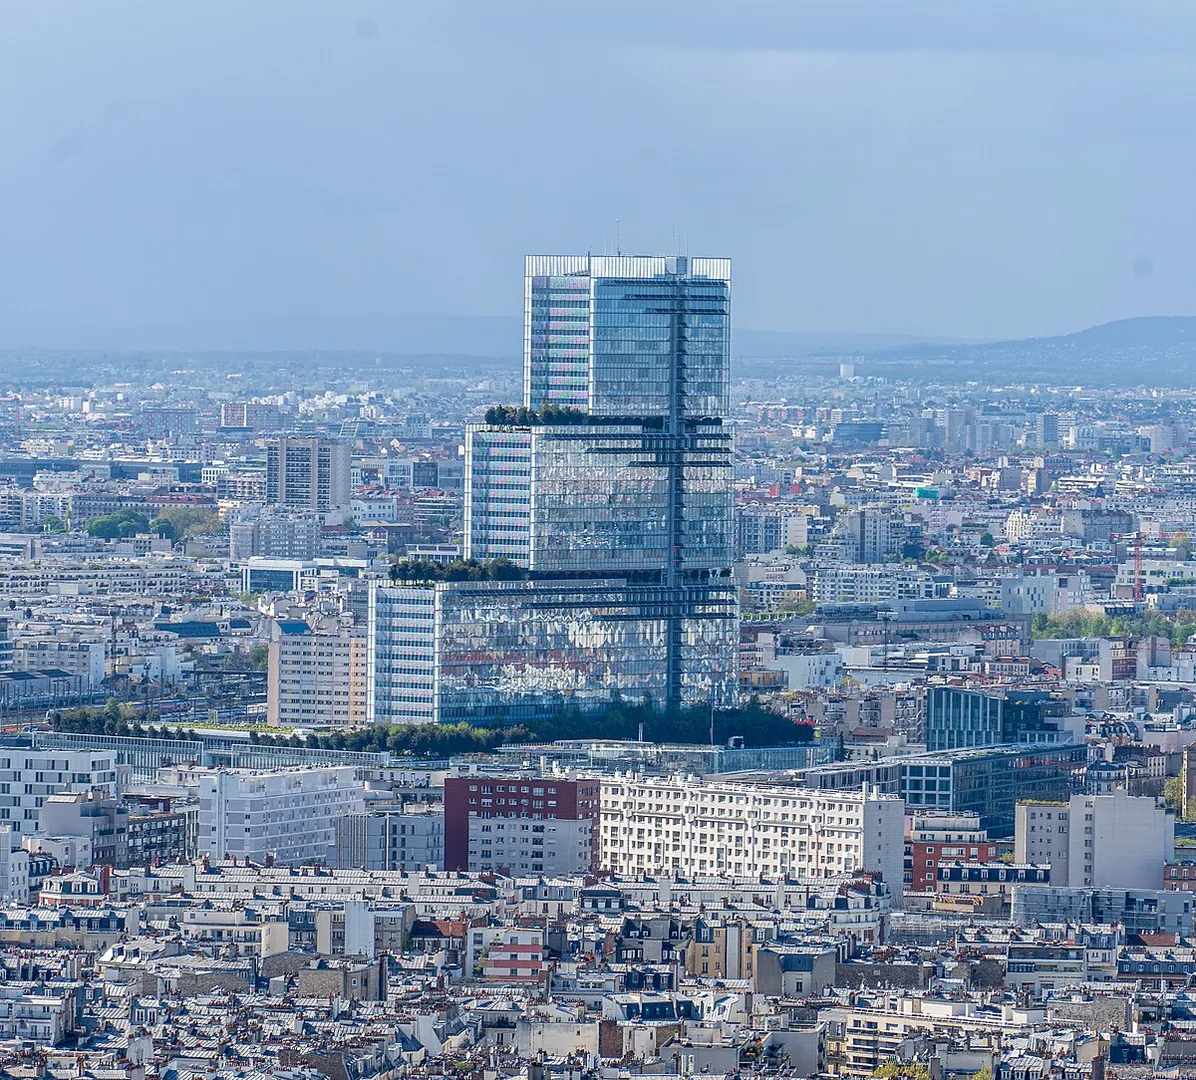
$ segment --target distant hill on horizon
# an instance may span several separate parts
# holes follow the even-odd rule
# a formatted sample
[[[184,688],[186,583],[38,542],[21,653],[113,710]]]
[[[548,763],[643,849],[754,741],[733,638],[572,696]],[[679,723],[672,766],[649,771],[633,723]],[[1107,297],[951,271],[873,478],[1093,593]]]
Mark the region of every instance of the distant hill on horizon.
[[[1196,316],[1139,316],[1099,324],[1066,335],[1044,338],[1018,339],[1024,342],[1048,342],[1105,347],[1163,347],[1196,345]]]

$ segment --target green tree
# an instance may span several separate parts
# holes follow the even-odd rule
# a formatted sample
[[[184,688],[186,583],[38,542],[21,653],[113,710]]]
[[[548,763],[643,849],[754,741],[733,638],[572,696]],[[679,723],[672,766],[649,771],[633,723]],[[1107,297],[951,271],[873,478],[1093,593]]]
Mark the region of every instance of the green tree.
[[[205,535],[217,534],[223,532],[223,526],[218,513],[211,506],[183,505],[163,506],[154,521],[155,531],[168,529],[171,531],[162,533],[172,540],[183,541]]]
[[[929,1080],[929,1067],[922,1063],[906,1063],[891,1061],[874,1070],[871,1076],[875,1078],[896,1078],[896,1080]]]
[[[1178,776],[1167,779],[1164,785],[1163,792],[1165,804],[1176,812],[1177,816],[1186,819],[1188,815],[1184,805],[1182,777]]]
[[[498,580],[521,580],[527,576],[527,572],[506,558],[479,561],[474,559],[459,559],[446,563],[423,559],[409,559],[399,560],[392,564],[389,573],[391,581],[430,582],[445,581],[452,582]]]
[[[86,525],[86,531],[92,536],[105,539],[112,539],[129,537],[148,531],[149,521],[145,515],[129,509],[125,509],[112,514],[95,517],[89,520]]]
[[[44,533],[59,534],[64,534],[67,530],[65,524],[62,519],[55,515],[45,515],[41,521],[41,529]]]
[[[262,671],[267,670],[269,663],[269,645],[266,643],[257,643],[250,648],[249,653],[249,657],[252,668],[257,671]]]
[[[169,519],[160,516],[150,520],[149,525],[149,530],[159,536],[172,541],[176,540],[175,530],[174,526]]]

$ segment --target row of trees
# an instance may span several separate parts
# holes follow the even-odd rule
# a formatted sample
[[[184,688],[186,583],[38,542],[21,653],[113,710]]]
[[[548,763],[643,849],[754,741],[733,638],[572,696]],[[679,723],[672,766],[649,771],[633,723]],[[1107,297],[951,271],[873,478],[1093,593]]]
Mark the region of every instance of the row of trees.
[[[467,753],[483,753],[503,744],[573,738],[635,739],[642,723],[645,741],[656,742],[707,743],[711,732],[711,712],[706,708],[659,709],[649,700],[637,704],[615,701],[599,712],[584,714],[574,709],[563,709],[554,717],[530,722],[479,726],[466,724],[376,725],[366,728],[301,736],[251,731],[249,740],[255,744],[301,746],[325,749],[377,752],[420,758],[438,758]],[[811,741],[814,731],[766,709],[754,698],[742,709],[715,711],[713,719],[714,742],[722,744],[732,736],[741,736],[746,746],[789,745]],[[104,709],[85,707],[55,713],[52,718],[54,730],[77,733],[187,739],[194,736],[186,728],[146,727],[142,710],[111,700]]]
[[[589,416],[585,411],[567,406],[552,405],[545,403],[537,409],[532,409],[525,406],[505,405],[494,405],[487,409],[484,415],[486,424],[499,425],[530,426],[573,424],[583,424],[589,422]]]
[[[447,563],[424,559],[408,559],[395,561],[388,572],[392,581],[418,582],[503,581],[523,580],[527,577],[527,572],[507,558],[481,560],[471,559],[457,559]]]

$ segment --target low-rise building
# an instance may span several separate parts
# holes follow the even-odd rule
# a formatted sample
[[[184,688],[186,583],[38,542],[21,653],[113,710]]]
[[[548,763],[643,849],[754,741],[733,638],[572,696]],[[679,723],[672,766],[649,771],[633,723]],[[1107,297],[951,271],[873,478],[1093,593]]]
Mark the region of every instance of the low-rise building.
[[[770,784],[761,785],[707,781],[690,776],[658,777],[625,774],[602,780],[600,837],[601,867],[619,874],[633,875],[687,872],[743,877],[795,875],[814,879],[865,870],[878,870],[897,892],[903,881],[903,808],[902,800],[868,790],[823,792]]]

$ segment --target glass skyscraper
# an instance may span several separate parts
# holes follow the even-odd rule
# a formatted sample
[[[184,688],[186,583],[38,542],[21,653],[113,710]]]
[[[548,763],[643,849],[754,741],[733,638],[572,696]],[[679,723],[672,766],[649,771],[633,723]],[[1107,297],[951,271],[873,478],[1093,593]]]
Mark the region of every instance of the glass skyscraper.
[[[532,408],[550,404],[579,408],[595,416],[654,416],[669,419],[671,432],[679,420],[724,417],[728,404],[730,344],[730,260],[699,257],[588,256],[529,256],[525,267],[524,404]]]
[[[724,424],[729,392],[730,260],[621,256],[529,256],[526,267],[523,411],[507,410],[509,421],[471,425],[466,434],[465,555],[476,559],[509,558],[528,572],[528,581],[439,584],[426,590],[376,588],[372,612],[433,610],[433,683],[421,682],[419,711],[439,720],[530,716],[568,702],[595,707],[617,695],[675,703],[733,705],[737,692],[738,607],[731,575],[733,507],[731,436]],[[376,718],[390,718],[387,664],[376,651]],[[382,615],[370,621],[380,648],[394,636]],[[396,683],[391,696],[396,703],[411,690]]]

